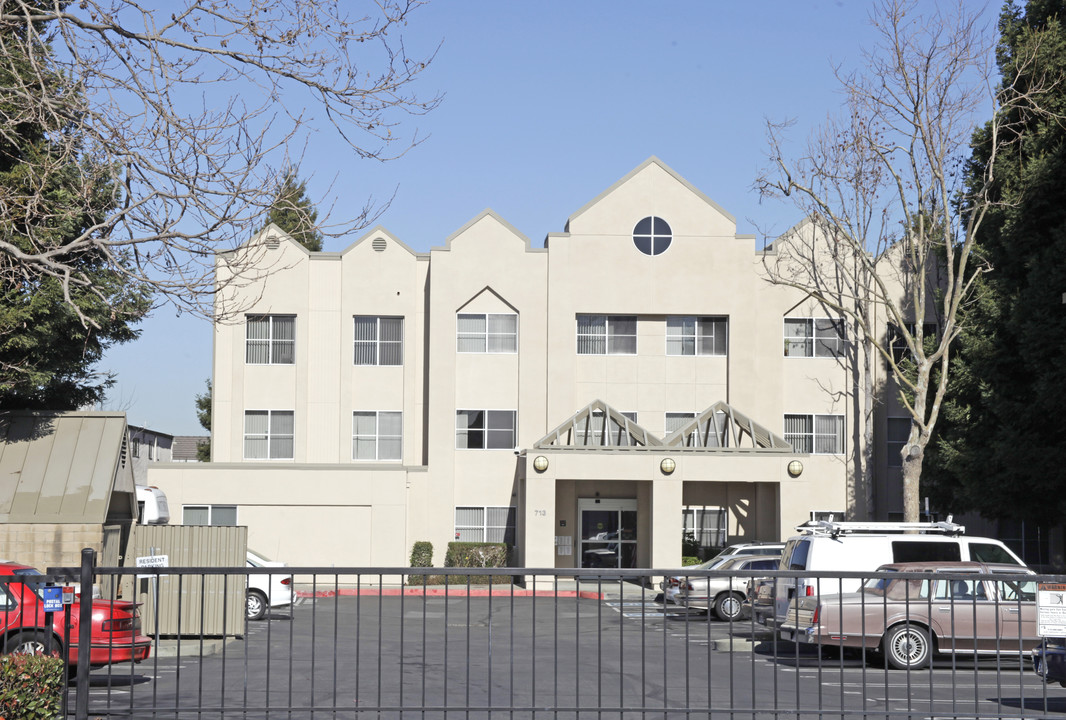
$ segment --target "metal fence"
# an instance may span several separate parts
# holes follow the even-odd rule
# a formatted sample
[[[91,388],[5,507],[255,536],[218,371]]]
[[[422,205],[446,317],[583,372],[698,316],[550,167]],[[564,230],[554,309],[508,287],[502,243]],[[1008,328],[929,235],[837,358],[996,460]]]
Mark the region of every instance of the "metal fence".
[[[194,626],[156,637],[151,617],[142,617],[140,633],[152,638],[152,655],[141,663],[128,659],[93,669],[79,662],[67,707],[78,718],[575,718],[957,718],[1052,717],[1066,713],[1066,689],[1045,682],[1033,671],[1032,650],[1044,643],[1037,636],[1033,583],[1062,583],[1066,577],[1007,574],[940,573],[936,581],[970,583],[967,598],[960,583],[940,590],[930,574],[848,573],[837,575],[776,572],[769,584],[785,599],[796,578],[806,578],[813,590],[778,605],[779,628],[771,629],[743,616],[723,621],[716,616],[716,593],[701,590],[708,581],[741,593],[748,580],[768,573],[703,571],[679,579],[691,607],[663,602],[662,589],[645,581],[671,572],[644,570],[422,570],[434,575],[409,575],[411,568],[293,568],[279,571],[305,580],[293,605],[273,607],[263,620],[212,636]],[[224,583],[246,581],[246,568],[157,568],[182,586],[182,602],[201,603],[197,590],[221,574]],[[119,579],[138,570],[87,567],[84,580]],[[833,591],[845,578],[868,582],[864,593],[839,595]],[[87,624],[80,624],[81,643],[89,643]],[[721,612],[731,617],[732,605],[722,603]],[[896,670],[901,658],[915,667]],[[926,657],[916,648],[927,639]],[[74,577],[80,569],[59,570]]]

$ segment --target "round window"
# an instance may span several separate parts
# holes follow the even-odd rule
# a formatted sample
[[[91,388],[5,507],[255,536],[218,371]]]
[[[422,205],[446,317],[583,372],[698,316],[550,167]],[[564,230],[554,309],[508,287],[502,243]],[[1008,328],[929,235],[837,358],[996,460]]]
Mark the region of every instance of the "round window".
[[[633,232],[634,243],[638,250],[644,254],[653,256],[665,252],[670,246],[672,239],[671,229],[666,221],[658,217],[651,216],[640,220],[636,225]]]

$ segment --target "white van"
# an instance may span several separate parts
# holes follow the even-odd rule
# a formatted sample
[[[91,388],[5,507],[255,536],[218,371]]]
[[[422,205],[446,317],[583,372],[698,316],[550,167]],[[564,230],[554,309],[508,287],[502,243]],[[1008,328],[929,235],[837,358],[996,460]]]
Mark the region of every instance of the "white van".
[[[163,491],[153,486],[139,486],[135,486],[138,512],[137,524],[161,525],[169,523],[170,514],[166,496]]]
[[[947,522],[931,523],[861,523],[822,521],[807,523],[796,528],[799,533],[786,541],[778,570],[807,571],[813,573],[855,572],[872,571],[885,564],[904,562],[935,561],[974,561],[996,564],[1016,565],[1025,569],[1025,563],[1000,541],[988,538],[962,536],[966,527],[952,523],[950,517]],[[831,595],[857,591],[862,583],[862,578],[804,577],[795,578],[782,577],[777,580],[775,599],[775,620],[779,623],[786,617],[790,603],[796,596]]]

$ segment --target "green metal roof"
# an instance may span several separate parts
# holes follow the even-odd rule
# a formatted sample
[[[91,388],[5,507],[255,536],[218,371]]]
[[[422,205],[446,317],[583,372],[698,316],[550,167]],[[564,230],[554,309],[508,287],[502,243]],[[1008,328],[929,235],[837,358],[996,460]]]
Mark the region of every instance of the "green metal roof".
[[[136,517],[136,503],[132,468],[127,456],[127,431],[125,414],[110,412],[71,412],[67,413],[13,411],[0,413],[0,523],[78,523],[95,524]]]

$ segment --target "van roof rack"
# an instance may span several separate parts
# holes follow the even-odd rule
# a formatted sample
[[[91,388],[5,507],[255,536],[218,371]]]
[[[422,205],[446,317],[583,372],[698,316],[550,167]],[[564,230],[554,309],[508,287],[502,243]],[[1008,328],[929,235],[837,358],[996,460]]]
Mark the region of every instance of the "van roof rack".
[[[924,534],[937,533],[954,536],[965,533],[965,526],[954,523],[950,514],[946,521],[934,522],[852,522],[834,521],[831,515],[828,520],[809,521],[795,527],[797,531],[804,534],[837,536],[858,533],[896,533],[915,532]]]

